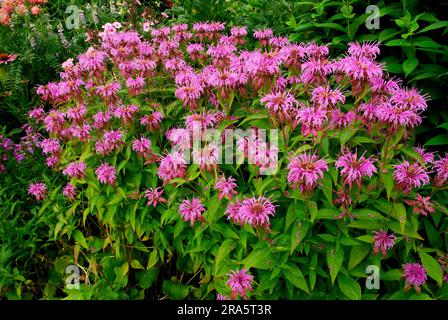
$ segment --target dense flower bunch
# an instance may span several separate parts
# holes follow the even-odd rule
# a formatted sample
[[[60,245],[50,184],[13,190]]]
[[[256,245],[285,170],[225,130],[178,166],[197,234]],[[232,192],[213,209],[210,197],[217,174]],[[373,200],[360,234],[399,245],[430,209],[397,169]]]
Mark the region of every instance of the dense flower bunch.
[[[224,22],[196,23],[191,29],[185,24],[152,28],[145,26],[142,35],[132,30],[126,30],[118,23],[108,24],[99,35],[100,44],[64,63],[60,81],[40,86],[37,90],[49,111],[38,108],[30,112],[31,123],[42,128],[46,136],[40,144],[47,166],[68,179],[60,191],[74,206],[87,199],[85,215],[92,215],[108,230],[118,225],[132,229],[123,237],[114,233],[114,243],[150,240],[172,254],[173,247],[182,258],[179,263],[192,273],[203,267],[202,282],[209,283],[211,270],[218,283],[230,268],[221,258],[235,250],[234,261],[243,263],[246,269],[229,274],[230,299],[246,298],[256,276],[247,274],[247,268],[260,269],[260,297],[268,289],[273,292],[280,277],[287,280],[287,297],[294,297],[293,286],[308,294],[316,285],[316,267],[320,276],[329,270],[328,281],[333,285],[345,257],[351,256],[345,275],[362,262],[379,265],[381,260],[392,259],[397,247],[406,247],[403,275],[406,288],[413,286],[417,289],[427,281],[426,273],[440,284],[439,271],[425,270],[434,258],[417,248],[416,242],[424,240],[419,233],[418,218],[441,214],[445,207],[436,201],[448,184],[448,155],[437,155],[412,144],[412,129],[420,124],[427,105],[427,97],[387,76],[385,66],[375,61],[381,50],[376,43],[350,43],[347,54],[332,59],[327,45],[291,43],[287,38],[274,36],[271,30],[255,30],[253,36],[258,42],[254,50],[245,49],[249,32],[246,27],[233,27],[227,35]],[[29,193],[39,200],[46,200],[47,187],[38,180],[30,185]],[[167,235],[153,235],[147,228],[176,222],[166,230],[174,243],[167,245]],[[222,163],[222,144],[230,140],[236,145],[230,153],[233,163]],[[263,138],[263,128],[279,132],[277,144]],[[248,130],[246,136],[228,137],[225,129]],[[149,209],[153,218],[160,213],[160,222],[144,220]],[[318,258],[327,260],[328,269],[317,267]],[[156,265],[159,253],[151,256],[148,269]],[[346,296],[348,283],[339,283],[339,287]],[[301,260],[309,255],[312,268]],[[213,269],[208,257],[215,256]],[[420,256],[422,264],[411,262]],[[208,134],[212,131],[218,134],[213,138]]]
[[[36,16],[41,12],[41,6],[49,1],[47,0],[5,0],[1,2],[0,13],[0,25],[9,25],[11,22],[11,17],[14,15],[22,16],[30,13]]]

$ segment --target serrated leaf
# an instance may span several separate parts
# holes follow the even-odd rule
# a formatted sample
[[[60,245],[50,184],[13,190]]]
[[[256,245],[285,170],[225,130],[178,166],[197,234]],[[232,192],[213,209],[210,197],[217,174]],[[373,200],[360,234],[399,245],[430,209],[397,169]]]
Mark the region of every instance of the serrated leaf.
[[[335,281],[336,277],[340,270],[344,257],[344,251],[340,248],[336,249],[332,249],[327,251],[327,263],[330,273],[330,274],[331,279],[333,286]]]

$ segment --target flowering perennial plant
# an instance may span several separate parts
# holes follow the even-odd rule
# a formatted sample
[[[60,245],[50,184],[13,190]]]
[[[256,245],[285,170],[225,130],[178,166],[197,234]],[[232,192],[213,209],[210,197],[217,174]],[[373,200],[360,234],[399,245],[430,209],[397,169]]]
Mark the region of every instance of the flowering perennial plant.
[[[37,146],[48,168],[45,174],[55,179],[34,178],[29,187],[30,201],[42,204],[42,213],[54,215],[55,223],[49,235],[64,244],[65,259],[84,265],[87,281],[95,288],[112,288],[111,297],[142,297],[151,288],[158,288],[157,297],[231,299],[266,298],[283,299],[342,298],[409,298],[418,293],[431,297],[446,296],[446,263],[439,262],[447,251],[447,214],[448,156],[414,145],[414,128],[420,124],[427,108],[427,96],[388,77],[386,66],[376,60],[381,51],[378,43],[350,43],[344,56],[331,57],[329,45],[313,43],[293,43],[283,37],[276,37],[270,29],[250,31],[247,27],[232,27],[228,33],[224,22],[208,22],[156,27],[146,24],[138,30],[128,30],[122,25],[109,24],[87,51],[63,64],[59,81],[37,87],[43,103],[30,112],[29,136],[20,148],[1,136],[1,149],[8,151],[17,149],[17,158],[28,144]],[[387,289],[375,292],[362,287],[368,265],[380,266]],[[222,144],[231,139],[231,163],[220,158]],[[277,130],[279,134],[276,143],[261,138],[261,130]],[[241,137],[225,135],[230,130],[251,130],[252,134]],[[257,42],[253,50],[245,46],[250,36]],[[267,172],[266,159],[272,160],[275,170]],[[82,289],[86,297],[95,293]],[[157,276],[163,280],[161,290]],[[210,131],[217,133],[211,140]]]

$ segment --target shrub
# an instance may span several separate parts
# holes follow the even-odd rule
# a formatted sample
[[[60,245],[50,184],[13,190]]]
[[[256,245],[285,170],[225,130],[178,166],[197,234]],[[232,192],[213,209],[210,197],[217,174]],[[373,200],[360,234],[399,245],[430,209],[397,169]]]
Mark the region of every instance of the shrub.
[[[30,111],[30,124],[43,134],[38,143],[51,170],[30,180],[28,201],[40,206],[39,215],[49,218],[48,243],[54,243],[58,249],[43,298],[61,297],[60,287],[69,298],[154,298],[247,299],[362,299],[436,299],[446,296],[447,200],[447,156],[435,154],[414,146],[414,128],[421,124],[427,98],[416,89],[403,87],[400,82],[389,78],[383,65],[375,61],[380,49],[376,43],[350,43],[346,54],[330,59],[328,46],[314,43],[297,44],[273,35],[271,30],[258,30],[254,34],[258,41],[255,50],[246,50],[244,29],[234,29],[227,36],[224,23],[195,23],[191,30],[184,24],[154,28],[140,36],[137,31],[125,30],[119,22],[104,26],[99,43],[74,59],[64,62],[60,80],[37,88],[39,95],[52,109],[46,112],[40,107]],[[80,267],[83,281],[80,290],[63,288],[66,267],[72,264]],[[368,266],[380,267],[381,289],[371,291],[363,287]],[[236,139],[236,146],[224,153],[234,161],[220,161],[222,146],[232,147]],[[269,130],[269,140],[262,130]]]

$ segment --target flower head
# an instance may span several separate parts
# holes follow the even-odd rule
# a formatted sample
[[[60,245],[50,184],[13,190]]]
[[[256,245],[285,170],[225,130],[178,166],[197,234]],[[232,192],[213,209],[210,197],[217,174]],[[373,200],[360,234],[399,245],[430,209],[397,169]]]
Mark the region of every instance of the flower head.
[[[430,213],[436,212],[432,205],[430,201],[431,198],[428,196],[429,197],[424,197],[417,193],[416,198],[414,199],[408,199],[404,200],[405,203],[411,206],[413,206],[413,212],[415,213],[419,213],[425,216],[427,216],[429,212]]]
[[[303,153],[297,156],[293,157],[288,165],[288,172],[287,179],[289,184],[294,188],[298,185],[301,192],[308,191],[312,191],[317,185],[319,179],[323,178],[324,172],[328,170],[328,167],[326,163],[323,159],[320,159],[315,155]]]
[[[419,263],[408,263],[403,266],[404,268],[403,276],[405,279],[406,284],[405,285],[405,291],[409,290],[411,286],[415,286],[414,287],[417,292],[421,292],[420,285],[422,285],[426,282],[427,278],[427,274],[425,268]]]
[[[230,288],[232,293],[231,294],[232,298],[235,299],[239,293],[243,299],[247,299],[247,291],[252,291],[252,285],[254,278],[252,275],[250,275],[246,269],[243,269],[238,271],[233,270],[228,274],[229,279],[226,283]]]
[[[28,194],[32,195],[39,201],[44,200],[46,196],[45,196],[47,189],[46,185],[44,183],[40,182],[41,183],[34,183],[30,184],[28,191]]]
[[[156,207],[158,203],[166,203],[167,201],[166,199],[162,197],[163,192],[163,188],[162,190],[158,190],[162,188],[159,187],[154,189],[152,188],[151,188],[145,191],[145,198],[147,198],[148,202],[147,201],[147,206],[151,206],[152,204],[155,208]]]
[[[248,224],[254,227],[269,227],[270,223],[270,217],[275,215],[275,206],[268,198],[262,196],[260,197],[246,198],[235,203],[229,204],[225,214],[236,223],[243,225]]]
[[[393,176],[397,184],[402,188],[405,193],[407,193],[411,191],[413,187],[420,187],[425,185],[429,183],[430,179],[428,174],[422,166],[417,162],[410,164],[407,160],[402,163],[397,165],[396,164],[394,169]]]
[[[371,177],[377,170],[373,163],[375,161],[371,158],[366,158],[363,156],[358,157],[357,153],[351,153],[350,151],[346,150],[343,154],[339,156],[335,164],[336,168],[341,168],[341,173],[344,178],[344,183],[348,183],[349,186],[352,187],[352,183],[354,182],[360,187],[363,176]]]
[[[202,214],[205,210],[204,206],[198,198],[194,198],[191,200],[187,199],[183,200],[179,206],[179,213],[182,217],[184,221],[190,221],[191,226],[193,226],[196,220],[197,221],[203,221],[203,219]]]
[[[385,258],[386,254],[387,250],[393,248],[396,237],[394,234],[388,234],[387,231],[379,230],[381,231],[375,231],[374,234],[374,245],[373,254],[377,254],[380,250]]]
[[[114,185],[116,178],[116,171],[115,167],[111,166],[106,163],[99,166],[95,172],[97,176],[99,181],[104,184]]]
[[[80,179],[84,178],[86,166],[84,162],[80,161],[73,161],[63,170],[63,174],[72,178],[76,178]]]
[[[235,190],[234,190],[237,186],[236,181],[237,180],[232,177],[230,177],[226,180],[225,176],[221,176],[216,182],[215,187],[218,192],[219,192],[218,199],[222,199],[222,198],[226,197],[230,200],[232,199],[233,195],[235,195],[239,193]]]
[[[75,188],[71,183],[67,183],[63,190],[63,196],[64,196],[70,200],[74,200],[76,195]]]

